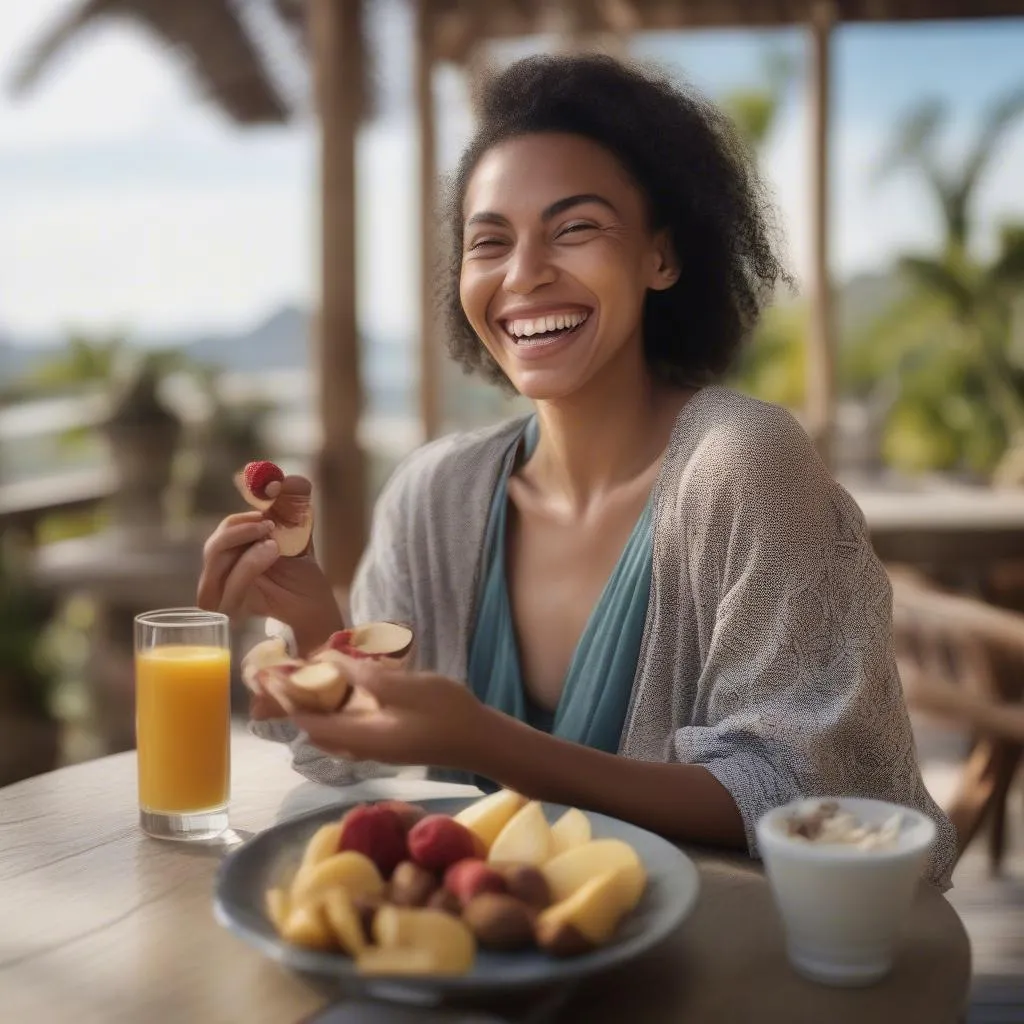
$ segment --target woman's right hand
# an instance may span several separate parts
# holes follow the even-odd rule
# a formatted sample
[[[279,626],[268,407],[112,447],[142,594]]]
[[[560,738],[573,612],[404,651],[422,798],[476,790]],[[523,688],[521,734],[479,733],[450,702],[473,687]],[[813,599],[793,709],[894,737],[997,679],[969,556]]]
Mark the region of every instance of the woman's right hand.
[[[326,640],[331,633],[345,626],[329,582],[316,561],[312,546],[301,556],[281,557],[274,539],[274,525],[258,510],[227,516],[204,544],[203,565],[197,590],[197,603],[202,609],[220,611],[232,617],[248,615],[276,618],[292,628],[301,653]],[[282,492],[309,495],[311,487],[307,479],[295,476],[286,478],[281,487]]]

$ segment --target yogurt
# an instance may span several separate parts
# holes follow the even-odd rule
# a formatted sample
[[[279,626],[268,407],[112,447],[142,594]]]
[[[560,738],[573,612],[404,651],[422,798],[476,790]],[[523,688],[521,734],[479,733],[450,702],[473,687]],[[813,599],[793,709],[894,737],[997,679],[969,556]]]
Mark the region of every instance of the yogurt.
[[[797,841],[812,844],[835,844],[865,850],[892,850],[896,845],[900,834],[902,815],[898,812],[892,814],[879,823],[871,823],[844,809],[835,801],[821,801],[815,805],[792,812],[780,820],[779,828],[788,837]]]

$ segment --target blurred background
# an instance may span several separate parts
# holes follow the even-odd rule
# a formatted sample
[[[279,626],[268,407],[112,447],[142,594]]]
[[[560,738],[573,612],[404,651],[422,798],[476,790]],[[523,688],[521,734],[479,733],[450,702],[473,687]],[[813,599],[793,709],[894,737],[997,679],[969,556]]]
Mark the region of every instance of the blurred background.
[[[774,189],[799,294],[779,296],[729,383],[794,411],[863,509],[877,547],[894,573],[903,674],[936,794],[957,812],[964,848],[989,825],[988,868],[1006,872],[1014,781],[1024,735],[1019,712],[1024,670],[1024,322],[1024,0],[722,4],[708,0],[361,0],[39,0],[0,8],[0,785],[56,766],[133,747],[131,617],[141,609],[192,603],[202,541],[218,518],[240,507],[230,474],[250,458],[267,457],[317,478],[323,558],[343,600],[379,486],[402,456],[429,437],[506,418],[519,406],[451,367],[430,314],[430,262],[439,247],[432,206],[473,124],[473,88],[488,68],[535,50],[594,49],[650,60],[712,96],[732,113]],[[1024,962],[1018,927],[999,945]]]

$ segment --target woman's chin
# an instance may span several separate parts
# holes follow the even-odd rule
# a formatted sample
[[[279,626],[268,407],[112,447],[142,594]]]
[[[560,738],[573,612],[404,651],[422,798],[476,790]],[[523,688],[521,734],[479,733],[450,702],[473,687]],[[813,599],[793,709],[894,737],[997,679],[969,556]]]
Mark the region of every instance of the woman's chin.
[[[531,401],[538,402],[544,401],[550,402],[568,399],[577,394],[580,388],[580,382],[576,380],[557,379],[557,375],[545,374],[536,374],[512,381],[519,395]]]

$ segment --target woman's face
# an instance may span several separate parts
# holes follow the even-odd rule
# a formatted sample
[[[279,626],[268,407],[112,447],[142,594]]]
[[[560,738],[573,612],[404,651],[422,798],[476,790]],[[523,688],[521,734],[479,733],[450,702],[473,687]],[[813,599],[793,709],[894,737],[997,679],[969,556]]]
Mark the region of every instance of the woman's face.
[[[469,180],[464,203],[464,237],[460,288],[462,305],[472,327],[519,392],[530,398],[551,400],[573,396],[604,371],[613,372],[626,360],[642,360],[642,309],[647,290],[668,288],[677,278],[676,264],[666,236],[650,230],[644,196],[612,154],[590,139],[568,134],[531,134],[505,141],[484,153]]]

